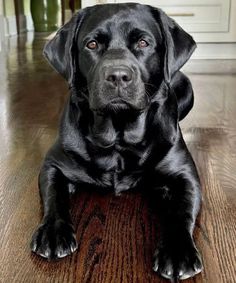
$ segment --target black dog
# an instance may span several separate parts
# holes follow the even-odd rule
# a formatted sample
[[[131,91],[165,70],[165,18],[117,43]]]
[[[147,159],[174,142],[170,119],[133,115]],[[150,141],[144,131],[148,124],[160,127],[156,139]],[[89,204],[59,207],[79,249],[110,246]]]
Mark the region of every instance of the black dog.
[[[48,153],[40,173],[39,183],[44,209],[43,222],[33,236],[31,247],[34,252],[46,258],[60,258],[70,254],[76,250],[77,246],[69,211],[69,194],[82,184],[108,189],[114,189],[117,194],[123,191],[140,186],[151,192],[158,191],[164,205],[162,220],[164,225],[161,238],[155,253],[154,270],[159,272],[163,277],[184,279],[193,276],[202,270],[201,260],[192,237],[195,221],[200,205],[201,195],[198,175],[193,161],[182,137],[178,121],[186,116],[193,104],[193,94],[190,81],[179,70],[191,55],[195,48],[195,43],[190,35],[184,31],[162,11],[149,6],[134,4],[115,4],[113,5],[100,5],[81,10],[64,26],[58,31],[56,35],[45,47],[44,53],[50,63],[69,83],[71,94],[64,111],[57,140]]]

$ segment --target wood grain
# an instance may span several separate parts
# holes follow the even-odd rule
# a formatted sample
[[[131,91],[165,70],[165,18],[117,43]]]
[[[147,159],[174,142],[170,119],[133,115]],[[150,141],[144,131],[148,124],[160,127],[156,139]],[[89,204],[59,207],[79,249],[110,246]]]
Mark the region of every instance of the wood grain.
[[[42,47],[45,41],[42,36],[36,36],[31,43],[23,37],[18,38],[18,45],[10,42],[6,49],[0,53],[0,137],[0,229],[1,233],[0,282],[20,282],[97,283],[143,283],[168,282],[156,275],[152,270],[152,255],[158,240],[158,219],[150,208],[148,199],[137,193],[125,193],[118,197],[110,193],[103,195],[98,192],[81,191],[71,201],[71,210],[79,245],[78,251],[71,256],[55,262],[49,262],[30,253],[29,245],[31,236],[42,216],[37,184],[37,175],[45,153],[55,139],[59,116],[67,96],[67,88],[65,82],[48,65],[41,56]],[[186,280],[185,283],[232,283],[236,282],[236,216],[236,98],[235,94],[236,84],[236,77],[232,75],[190,75],[195,91],[195,105],[193,110],[181,124],[185,139],[198,167],[203,189],[203,204],[195,232],[196,241],[204,260],[204,271],[193,279]]]

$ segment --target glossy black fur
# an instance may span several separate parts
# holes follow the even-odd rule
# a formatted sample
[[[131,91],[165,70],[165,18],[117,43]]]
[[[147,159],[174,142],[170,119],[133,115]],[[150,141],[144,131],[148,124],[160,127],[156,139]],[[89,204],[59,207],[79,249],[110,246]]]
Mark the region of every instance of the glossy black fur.
[[[154,257],[154,270],[164,277],[171,279],[183,279],[193,276],[202,270],[201,260],[192,237],[195,221],[199,210],[201,197],[199,180],[195,165],[182,137],[178,122],[187,115],[193,104],[193,93],[190,81],[179,69],[188,60],[195,48],[194,40],[162,11],[148,6],[136,4],[97,5],[82,10],[71,19],[45,47],[44,54],[55,69],[66,78],[71,90],[71,94],[65,107],[60,126],[58,138],[47,154],[40,173],[39,184],[44,210],[43,222],[33,236],[31,246],[33,251],[43,257],[52,259],[66,256],[75,251],[77,246],[69,211],[69,193],[76,191],[83,184],[105,191],[113,190],[117,194],[130,189],[140,187],[147,193],[155,193],[157,197],[156,202],[163,206],[161,217],[163,228]],[[98,41],[98,48],[94,50],[89,49],[87,44],[92,40]],[[137,45],[141,38],[148,42],[148,46],[141,48]]]

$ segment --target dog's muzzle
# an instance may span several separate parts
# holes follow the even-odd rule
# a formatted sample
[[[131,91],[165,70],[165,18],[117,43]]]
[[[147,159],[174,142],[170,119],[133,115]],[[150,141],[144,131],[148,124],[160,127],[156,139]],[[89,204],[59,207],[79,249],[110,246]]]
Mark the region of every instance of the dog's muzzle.
[[[137,67],[128,64],[123,60],[114,60],[107,60],[101,65],[97,68],[95,77],[97,79],[93,81],[91,85],[90,100],[90,105],[92,110],[109,111],[116,111],[127,109],[134,109],[138,111],[145,109],[148,103],[148,98],[145,91],[145,87],[142,81],[140,72]]]

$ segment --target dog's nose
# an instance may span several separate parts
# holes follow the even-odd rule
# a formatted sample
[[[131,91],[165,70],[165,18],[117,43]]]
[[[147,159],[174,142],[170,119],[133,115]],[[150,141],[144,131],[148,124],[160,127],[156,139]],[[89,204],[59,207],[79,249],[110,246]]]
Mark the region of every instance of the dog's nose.
[[[126,87],[126,86],[132,82],[132,71],[130,68],[126,67],[112,67],[107,70],[105,79],[113,85],[117,87],[118,86]]]

